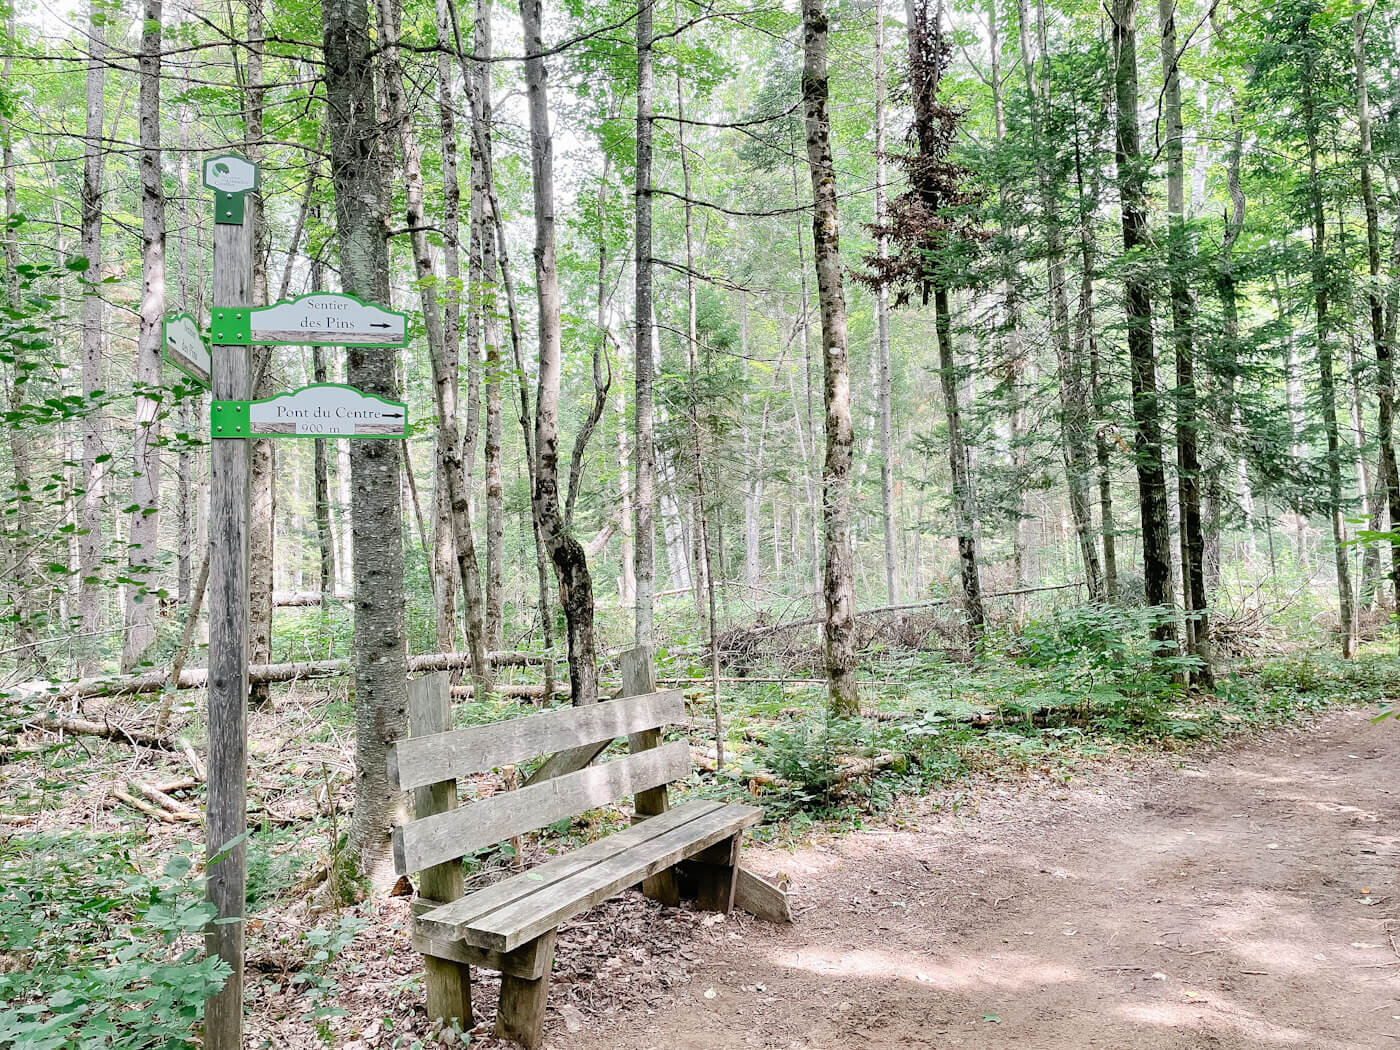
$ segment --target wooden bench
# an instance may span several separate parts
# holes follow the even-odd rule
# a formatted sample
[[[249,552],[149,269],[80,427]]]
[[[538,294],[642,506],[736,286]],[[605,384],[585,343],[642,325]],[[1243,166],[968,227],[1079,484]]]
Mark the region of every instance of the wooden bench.
[[[413,790],[415,820],[394,829],[393,850],[398,874],[420,873],[412,943],[424,955],[429,1016],[472,1024],[469,966],[478,965],[502,973],[495,1034],[534,1049],[540,1043],[557,927],[565,920],[640,882],[646,895],[673,906],[685,895],[702,908],[727,913],[735,903],[741,833],[762,817],[758,807],[702,800],[670,808],[665,785],[690,774],[691,760],[688,742],[662,743],[662,727],[687,720],[681,691],[653,692],[450,731],[449,690],[445,673],[410,681],[410,737],[391,745],[388,776],[394,787]],[[463,897],[461,857],[618,800],[635,795],[634,825]],[[542,755],[554,756],[525,786],[457,806],[456,777],[502,768]],[[591,766],[612,741],[627,735],[629,755]]]

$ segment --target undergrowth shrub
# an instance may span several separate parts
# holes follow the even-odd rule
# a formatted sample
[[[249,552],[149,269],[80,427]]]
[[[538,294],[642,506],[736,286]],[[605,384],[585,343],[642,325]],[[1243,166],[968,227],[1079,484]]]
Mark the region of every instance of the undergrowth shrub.
[[[141,870],[133,858],[129,841],[121,837],[65,834],[9,838],[0,845],[0,1018],[0,1047],[28,1050],[157,1050],[187,1045],[208,1000],[230,971],[222,960],[204,957],[202,930],[214,914],[188,857],[177,853],[156,874]]]

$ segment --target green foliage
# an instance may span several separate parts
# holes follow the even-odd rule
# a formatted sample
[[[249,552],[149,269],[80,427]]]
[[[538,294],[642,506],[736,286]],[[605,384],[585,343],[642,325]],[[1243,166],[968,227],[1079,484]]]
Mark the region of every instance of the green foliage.
[[[776,730],[770,736],[763,763],[774,775],[797,784],[797,796],[800,801],[810,803],[830,800],[839,782],[841,759],[868,750],[870,740],[868,730],[859,719],[827,718],[800,721],[793,728]]]
[[[209,996],[220,987],[228,971],[223,961],[204,957],[201,932],[213,914],[187,856],[176,854],[157,875],[139,869],[125,839],[90,835],[38,835],[0,843],[0,876],[5,888],[0,900],[0,947],[16,965],[0,977],[0,1046],[39,1050],[165,1050],[188,1043]]]

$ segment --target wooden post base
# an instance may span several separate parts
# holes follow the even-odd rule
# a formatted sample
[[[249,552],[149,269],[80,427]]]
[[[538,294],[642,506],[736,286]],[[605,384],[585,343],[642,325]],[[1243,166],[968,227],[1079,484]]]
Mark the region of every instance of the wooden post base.
[[[702,851],[680,865],[682,890],[694,899],[698,908],[728,914],[734,905],[739,867],[741,835],[737,834]]]
[[[531,979],[502,973],[499,1005],[494,1030],[495,1037],[516,1042],[527,1050],[535,1050],[541,1045],[547,996],[555,944],[556,930],[551,930],[511,954],[511,958],[529,955],[543,971],[539,978]]]
[[[470,1030],[474,1023],[472,1008],[470,970],[468,964],[429,955],[424,955],[425,973],[426,1005],[429,1019],[456,1023],[464,1032]]]

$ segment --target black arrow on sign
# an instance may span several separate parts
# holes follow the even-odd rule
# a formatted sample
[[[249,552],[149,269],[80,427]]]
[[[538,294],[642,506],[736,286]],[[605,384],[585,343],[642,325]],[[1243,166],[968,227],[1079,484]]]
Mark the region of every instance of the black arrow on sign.
[[[383,417],[393,419],[403,418],[402,414],[398,413],[383,413]]]
[[[387,323],[371,323],[370,327],[380,328],[387,329],[393,327]]]

